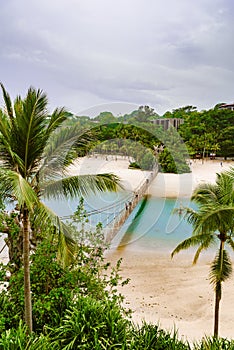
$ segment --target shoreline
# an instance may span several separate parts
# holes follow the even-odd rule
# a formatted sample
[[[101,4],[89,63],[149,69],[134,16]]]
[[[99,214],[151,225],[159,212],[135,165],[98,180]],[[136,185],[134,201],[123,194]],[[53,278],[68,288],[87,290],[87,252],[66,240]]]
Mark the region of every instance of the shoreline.
[[[147,193],[155,197],[172,198],[187,198],[191,196],[192,192],[198,184],[206,182],[213,183],[215,182],[216,174],[229,169],[232,165],[234,168],[234,161],[227,161],[211,160],[192,160],[190,163],[191,172],[183,174],[159,173],[150,185]],[[93,157],[84,157],[79,159],[71,166],[69,170],[70,175],[94,174],[103,173],[113,173],[119,177],[122,185],[126,191],[133,191],[145,180],[149,177],[150,171],[146,171],[135,169],[128,169],[129,161],[126,157],[118,156],[97,156]]]
[[[120,274],[123,278],[130,278],[129,284],[118,289],[125,298],[125,307],[133,310],[132,319],[134,323],[139,324],[143,321],[158,324],[162,328],[172,332],[176,329],[179,337],[189,341],[199,341],[206,335],[212,335],[213,329],[214,294],[208,278],[209,272],[209,264],[214,257],[212,253],[202,255],[196,266],[192,266],[192,251],[182,252],[170,260],[170,252],[166,249],[154,248],[153,246],[142,249],[128,245],[121,249],[111,249],[104,255],[113,267],[118,259],[123,257]],[[151,196],[161,198],[189,198],[195,187],[200,183],[208,182],[214,183],[217,172],[223,171],[234,165],[234,161],[223,161],[221,166],[220,161],[208,160],[204,162],[196,160],[191,163],[191,173],[178,175],[172,174],[159,173],[151,184],[147,192]],[[134,191],[148,177],[150,172],[133,169],[128,169],[129,160],[121,158],[109,157],[107,161],[105,157],[85,157],[76,162],[70,169],[70,175],[107,173],[111,172],[118,175],[126,191]],[[223,297],[221,301],[220,318],[220,337],[233,338],[234,318],[230,309],[230,305],[234,305],[234,275],[232,278],[223,284]],[[4,258],[1,254],[0,258],[3,262]]]

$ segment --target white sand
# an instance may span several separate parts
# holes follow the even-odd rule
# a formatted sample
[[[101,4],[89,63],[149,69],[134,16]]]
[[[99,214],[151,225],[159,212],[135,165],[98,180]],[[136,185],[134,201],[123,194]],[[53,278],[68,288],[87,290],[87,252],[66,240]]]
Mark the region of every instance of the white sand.
[[[127,169],[130,163],[128,159],[118,156],[119,157],[111,156],[106,157],[108,158],[101,156],[96,157],[98,158],[92,157],[86,157],[78,159],[73,166],[71,166],[69,170],[72,175],[90,174],[113,173],[117,175],[121,179],[121,184],[124,188],[126,190],[130,191],[134,191],[141,183],[145,181],[150,172],[133,169]]]
[[[133,252],[127,249],[123,251],[109,252],[107,259],[114,264],[122,256],[121,275],[125,278],[130,278],[129,284],[118,289],[125,297],[125,306],[133,311],[132,319],[134,323],[140,323],[143,319],[150,323],[159,324],[162,328],[173,332],[176,329],[180,338],[186,339],[192,342],[201,340],[204,335],[213,335],[213,324],[214,294],[208,279],[209,271],[209,264],[213,257],[209,256],[203,256],[196,266],[192,266],[192,256],[187,253],[181,253],[171,260],[169,254],[161,254],[158,252],[147,251],[142,252],[138,251]],[[234,321],[234,315],[233,311],[234,303],[234,276],[223,284],[223,292],[220,309],[220,336],[233,339]]]
[[[220,161],[214,160],[207,160],[203,162],[201,160],[191,161],[191,173],[178,175],[174,174],[169,174],[159,173],[152,183],[148,191],[152,196],[161,197],[190,197],[193,190],[199,183],[206,182],[215,183],[216,174],[230,168],[230,166],[234,166],[234,161],[222,161],[222,166],[220,165]],[[111,172],[119,176],[121,183],[126,190],[133,191],[143,182],[144,182],[151,172],[132,169],[128,169],[129,160],[118,156],[116,161],[116,156],[108,156],[108,160],[104,157],[98,156],[97,158],[93,157],[85,157],[78,160],[70,169],[70,173],[74,175],[79,174],[90,174],[107,173]]]
[[[206,182],[214,183],[216,178],[216,173],[219,173],[230,168],[230,166],[234,166],[234,161],[222,161],[222,167],[220,161],[214,160],[207,160],[203,162],[200,160],[196,160],[191,162],[191,173],[178,175],[174,174],[167,174],[159,173],[158,175],[151,185],[149,192],[151,195],[159,197],[190,197],[194,189],[198,184]]]

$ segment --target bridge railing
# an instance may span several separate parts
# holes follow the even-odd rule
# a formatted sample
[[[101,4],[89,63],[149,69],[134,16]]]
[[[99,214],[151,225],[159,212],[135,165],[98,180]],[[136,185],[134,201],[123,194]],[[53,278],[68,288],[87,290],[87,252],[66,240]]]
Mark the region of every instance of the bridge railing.
[[[158,173],[158,165],[156,165],[146,178],[141,182],[132,195],[132,200],[127,203],[126,202],[125,208],[122,209],[117,216],[113,219],[110,227],[106,231],[106,243],[110,243],[116,235],[120,229],[121,227],[130,215],[139,202],[145,194],[148,188]]]

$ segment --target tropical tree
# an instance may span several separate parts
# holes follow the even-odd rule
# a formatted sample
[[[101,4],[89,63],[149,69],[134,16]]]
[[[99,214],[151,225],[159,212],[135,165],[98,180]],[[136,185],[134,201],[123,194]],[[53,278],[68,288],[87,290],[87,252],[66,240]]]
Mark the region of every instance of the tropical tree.
[[[66,198],[70,196],[85,195],[88,191],[105,190],[116,190],[119,182],[118,178],[112,174],[73,176],[68,175],[67,168],[80,151],[85,153],[85,142],[88,137],[88,133],[80,135],[77,127],[66,127],[64,123],[67,117],[67,113],[64,108],[56,108],[50,116],[47,110],[48,101],[46,94],[41,90],[29,88],[25,98],[17,97],[13,104],[9,95],[1,83],[5,107],[0,113],[0,195],[5,199],[13,199],[17,204],[19,211],[19,222],[21,229],[23,252],[22,250],[24,275],[25,321],[30,331],[32,331],[32,313],[30,279],[30,268],[29,261],[31,246],[30,238],[38,232],[33,229],[44,223],[52,225],[59,234],[59,255],[64,258],[64,264],[71,259],[74,246],[74,242],[69,237],[66,225],[42,202],[41,198]]]
[[[234,171],[233,169],[233,179],[230,173],[224,172],[217,175],[216,184],[200,184],[194,191],[191,199],[199,207],[195,210],[188,208],[183,208],[187,220],[193,227],[193,231],[192,236],[179,244],[174,250],[171,255],[172,257],[180,251],[194,246],[198,246],[193,262],[195,264],[199,257],[201,252],[213,246],[215,242],[219,242],[219,248],[210,268],[210,281],[214,288],[215,294],[214,327],[214,336],[218,338],[219,314],[219,309],[222,292],[222,283],[230,277],[232,272],[232,265],[230,257],[224,246],[229,245],[234,251],[234,243],[233,239],[234,231],[234,191],[233,187]]]

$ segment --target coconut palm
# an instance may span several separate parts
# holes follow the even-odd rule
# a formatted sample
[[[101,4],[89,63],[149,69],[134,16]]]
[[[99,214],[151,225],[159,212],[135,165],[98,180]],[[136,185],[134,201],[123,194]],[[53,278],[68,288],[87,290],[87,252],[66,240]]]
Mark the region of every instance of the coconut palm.
[[[30,238],[33,233],[31,222],[35,226],[44,222],[49,223],[59,232],[59,252],[65,263],[71,258],[74,243],[69,237],[67,228],[53,212],[42,202],[41,197],[48,198],[54,197],[59,198],[72,196],[83,195],[90,191],[117,190],[119,179],[113,174],[75,176],[68,176],[67,168],[77,154],[77,150],[85,150],[85,141],[89,133],[85,133],[85,137],[79,134],[77,128],[68,128],[64,126],[67,114],[64,108],[54,110],[52,114],[48,115],[47,108],[48,102],[46,94],[30,87],[24,100],[18,95],[13,104],[9,95],[1,83],[5,107],[0,112],[0,196],[13,199],[17,203],[20,213],[19,218],[21,226],[23,252],[24,284],[25,310],[25,321],[30,331],[32,331],[32,319],[30,285],[30,268],[29,264],[30,252]]]
[[[234,251],[234,243],[233,239],[234,231],[234,191],[233,186],[234,182],[230,175],[231,174],[225,173],[217,174],[216,184],[202,184],[197,187],[193,193],[191,200],[198,205],[198,209],[194,210],[190,208],[183,208],[187,220],[193,227],[192,236],[179,244],[174,250],[171,255],[172,257],[182,250],[187,249],[193,246],[198,246],[193,262],[195,264],[199,257],[201,252],[211,247],[218,242],[219,244],[219,249],[211,265],[210,272],[210,281],[214,288],[215,294],[214,327],[214,336],[218,338],[219,314],[219,309],[222,292],[222,282],[226,281],[231,276],[232,270],[232,265],[230,257],[225,248],[228,244]]]

